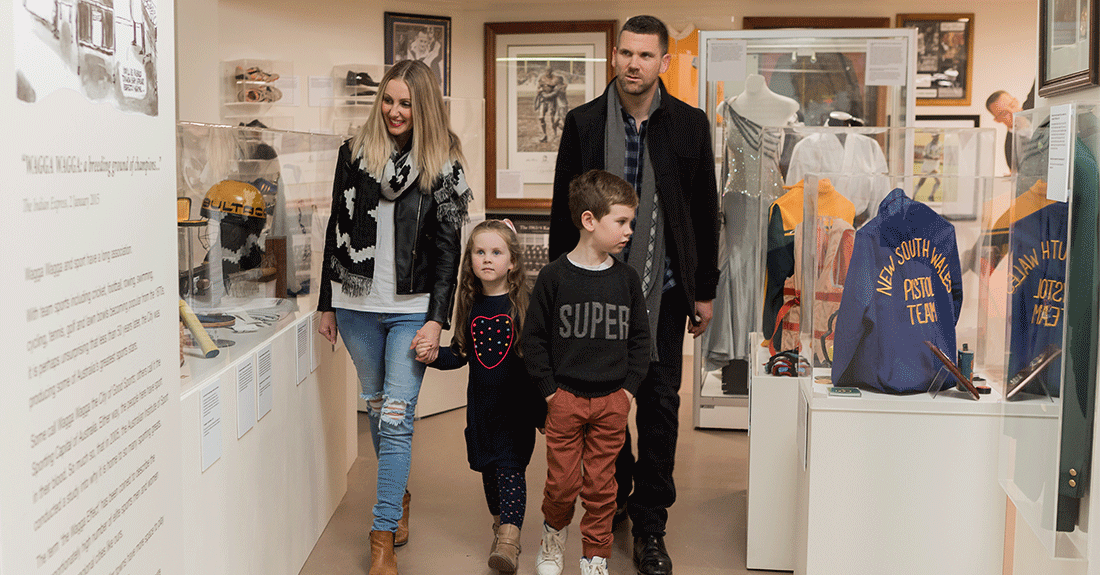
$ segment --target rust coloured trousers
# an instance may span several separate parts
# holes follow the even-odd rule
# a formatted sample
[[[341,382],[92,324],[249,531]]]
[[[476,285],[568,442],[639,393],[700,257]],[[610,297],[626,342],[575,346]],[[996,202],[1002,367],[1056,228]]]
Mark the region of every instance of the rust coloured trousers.
[[[559,530],[569,525],[573,517],[576,499],[580,495],[585,511],[580,524],[584,557],[609,557],[613,540],[612,523],[616,502],[615,461],[624,442],[630,405],[627,394],[621,389],[607,396],[592,398],[580,397],[560,388],[548,404],[547,422],[545,427],[548,469],[542,508],[546,524]]]

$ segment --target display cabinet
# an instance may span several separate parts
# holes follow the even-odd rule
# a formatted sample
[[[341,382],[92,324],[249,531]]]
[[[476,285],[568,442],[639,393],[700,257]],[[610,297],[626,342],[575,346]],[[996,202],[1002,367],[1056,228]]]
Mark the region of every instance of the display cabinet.
[[[913,30],[789,30],[700,32],[699,101],[709,116],[715,148],[715,160],[723,206],[720,260],[723,264],[722,289],[733,290],[732,299],[742,299],[759,288],[753,283],[761,276],[762,232],[758,215],[783,193],[767,180],[778,174],[782,183],[797,139],[783,139],[782,127],[862,126],[901,127],[912,124],[915,100],[910,70],[915,69],[915,34]],[[695,425],[707,427],[746,428],[748,364],[755,351],[746,339],[749,331],[761,331],[757,304],[721,311],[701,345],[701,361],[696,362]],[[780,158],[773,174],[761,173],[763,156]],[[830,171],[852,168],[838,139],[840,157]],[[884,173],[887,158],[870,167]],[[715,353],[715,336],[727,350]]]
[[[782,339],[750,340],[748,333],[774,334],[776,318],[784,305],[784,289],[792,289],[793,260],[783,262],[780,278],[769,272],[768,256],[793,258],[794,241],[782,242],[804,218],[803,208],[817,209],[802,201],[805,177],[811,173],[831,174],[830,185],[848,205],[851,230],[857,229],[876,215],[880,201],[891,191],[890,182],[901,182],[921,200],[953,222],[967,241],[976,242],[980,234],[978,219],[982,210],[983,182],[993,173],[995,132],[990,129],[965,129],[791,126],[759,129],[753,141],[762,143],[750,156],[745,148],[752,145],[736,130],[724,147],[719,172],[726,174],[719,186],[722,226],[719,258],[721,275],[711,325],[700,340],[695,376],[696,426],[746,428],[747,392],[731,387],[739,371],[751,374],[748,358],[761,346],[773,348],[769,355],[785,349]],[[768,227],[787,223],[783,238],[775,238]],[[768,241],[783,243],[790,256],[780,255]],[[821,296],[838,300],[843,290],[835,288],[832,296]],[[966,340],[970,347],[980,344],[976,338]],[[788,329],[787,340],[799,338]],[[805,245],[815,245],[817,238],[810,238]],[[973,259],[973,249],[963,254]]]
[[[990,129],[785,128],[774,139],[813,142],[826,136],[850,143],[868,137],[885,160],[884,172],[818,172],[810,165],[788,187],[776,161],[759,169],[771,183],[757,209],[755,227],[764,233],[756,267],[775,276],[770,294],[778,298],[770,328],[779,320],[777,349],[795,349],[803,358],[769,372],[770,338],[758,331],[747,336],[755,359],[750,363],[749,448],[746,563],[750,569],[797,570],[797,565],[827,565],[822,538],[836,531],[821,525],[846,519],[837,516],[806,518],[805,513],[841,513],[845,505],[829,506],[829,486],[858,482],[853,476],[878,477],[866,505],[886,504],[908,473],[893,465],[897,453],[913,450],[929,451],[931,459],[954,453],[941,464],[946,469],[954,465],[992,479],[996,474],[995,440],[1002,393],[989,374],[1003,373],[1003,352],[985,342],[1004,330],[1005,320],[989,310],[999,300],[991,294],[988,254],[995,240],[991,233],[996,205],[1014,192],[1014,179],[993,177],[995,131]],[[859,398],[829,396],[840,320],[863,326],[865,318],[841,307],[850,288],[884,290],[901,300],[899,309],[917,306],[904,322],[919,328],[942,312],[953,319],[953,345],[943,351],[958,365],[957,349],[973,352],[973,371],[980,386],[992,388],[979,401],[947,384],[949,370],[931,358],[922,338],[896,342],[896,356],[920,355],[927,360],[921,392],[901,395],[875,392],[865,385]],[[922,290],[933,280],[943,282],[939,253],[910,250],[905,255],[926,267],[928,282],[906,282],[881,269],[851,272],[857,232],[873,221],[884,201],[896,188],[909,199],[915,193],[921,202],[954,237],[962,295],[961,306],[923,307]],[[928,438],[965,437],[969,429],[982,444],[918,446],[922,434],[915,430],[930,424],[945,427]],[[982,536],[983,549],[967,555],[980,573],[999,565],[995,539]],[[1004,498],[990,497],[988,488],[980,498],[960,509],[981,510],[967,522],[978,523],[999,503],[1002,518]],[[825,430],[843,432],[863,424],[884,438],[872,444],[865,435],[853,443],[851,435],[830,437]],[[762,276],[748,305],[762,311],[769,278]],[[814,460],[819,472],[806,480],[807,500],[799,500],[800,473]],[[930,525],[940,520],[926,507],[912,521]],[[857,361],[876,366],[887,361],[878,354],[861,353]],[[941,160],[936,171],[923,171],[934,154]],[[800,528],[807,547],[792,547]],[[830,423],[806,429],[811,416]],[[902,436],[915,443],[910,448],[891,441]],[[718,373],[703,370],[699,378],[717,379]],[[765,325],[757,312],[753,325]],[[959,510],[943,516],[958,518]],[[840,481],[840,473],[854,474]]]
[[[319,214],[327,214],[339,138],[326,135],[180,122],[177,129],[177,187],[181,309],[189,310],[198,324],[184,340],[184,370],[195,381],[254,351],[254,347],[297,318],[296,311],[311,311],[316,306],[316,290],[311,288],[312,278],[319,277],[324,231]]]
[[[293,64],[289,62],[259,59],[240,59],[221,62],[220,76],[222,80],[221,108],[222,120],[231,125],[249,125],[273,129],[288,130],[293,129],[293,116],[273,113],[273,105],[277,105],[283,98],[284,94],[279,82],[281,78],[289,78],[293,76]]]
[[[332,67],[333,96],[323,112],[331,116],[331,121],[322,123],[330,123],[335,134],[346,136],[354,135],[366,120],[373,105],[378,96],[379,84],[385,72],[384,66],[380,64],[343,64]]]
[[[994,274],[1006,286],[1004,372],[1002,378],[1008,399],[1002,421],[1000,483],[1012,500],[1023,523],[1032,530],[1051,558],[1085,560],[1088,556],[1088,514],[1080,509],[1089,495],[1097,361],[1098,326],[1097,207],[1098,174],[1095,151],[1100,143],[1098,103],[1079,103],[1016,113],[1012,132],[1017,186],[1009,203],[1001,209],[999,232],[1005,237]]]

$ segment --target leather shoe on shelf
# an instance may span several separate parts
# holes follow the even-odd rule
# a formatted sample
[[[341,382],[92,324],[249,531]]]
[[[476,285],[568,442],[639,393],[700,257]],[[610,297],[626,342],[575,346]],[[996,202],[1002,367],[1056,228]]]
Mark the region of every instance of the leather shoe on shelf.
[[[348,71],[346,78],[346,86],[364,85],[363,86],[375,87],[379,85],[378,81],[373,80],[367,72],[362,72]]]
[[[667,552],[662,535],[645,535],[634,538],[633,557],[635,567],[640,575],[673,575],[672,562]]]

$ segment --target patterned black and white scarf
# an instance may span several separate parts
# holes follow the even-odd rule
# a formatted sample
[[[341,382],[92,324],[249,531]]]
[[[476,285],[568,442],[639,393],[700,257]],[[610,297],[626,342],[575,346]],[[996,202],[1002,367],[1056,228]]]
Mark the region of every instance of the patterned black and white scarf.
[[[342,202],[332,206],[333,216],[337,218],[336,229],[336,249],[329,263],[339,279],[343,293],[354,298],[369,295],[374,275],[378,224],[378,205],[381,197],[394,201],[417,186],[420,174],[409,150],[394,150],[378,178],[367,170],[362,156],[358,161],[358,169],[352,174],[342,195]],[[467,219],[467,207],[472,198],[472,193],[465,179],[463,169],[458,162],[448,161],[430,191],[420,188],[420,193],[431,194],[437,205],[436,216],[439,221],[461,226]],[[415,225],[415,222],[402,222],[396,225]]]

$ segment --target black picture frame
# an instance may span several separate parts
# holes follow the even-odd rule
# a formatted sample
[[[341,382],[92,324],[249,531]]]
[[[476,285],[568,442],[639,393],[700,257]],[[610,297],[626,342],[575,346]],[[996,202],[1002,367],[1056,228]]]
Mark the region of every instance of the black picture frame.
[[[451,39],[451,17],[446,17],[389,12],[384,12],[384,62],[387,67],[402,60],[417,59],[425,62],[438,77],[443,95],[450,95],[451,83],[450,79]]]
[[[1100,29],[1095,0],[1040,0],[1039,31],[1040,35],[1038,93],[1042,97],[1049,97],[1072,92],[1100,84]]]

